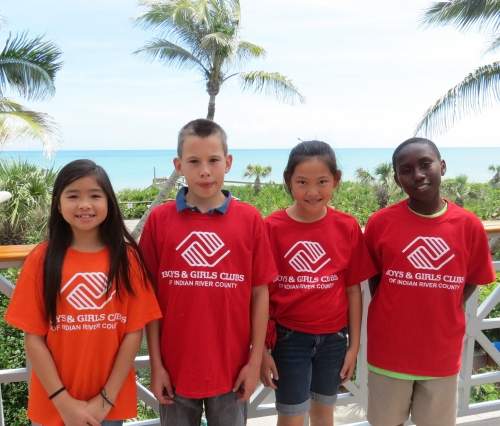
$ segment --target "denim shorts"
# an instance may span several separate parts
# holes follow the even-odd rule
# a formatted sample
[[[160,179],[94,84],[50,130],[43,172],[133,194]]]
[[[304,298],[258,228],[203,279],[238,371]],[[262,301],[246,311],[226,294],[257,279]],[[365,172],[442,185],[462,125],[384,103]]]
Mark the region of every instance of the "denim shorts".
[[[337,396],[338,388],[341,382],[340,373],[345,357],[347,345],[347,332],[345,328],[338,332],[327,334],[308,334],[289,329],[277,324],[277,342],[272,354],[278,370],[279,380],[275,382],[277,386],[276,395],[276,408],[279,414],[288,415],[297,415],[306,413],[310,407],[310,398],[322,404],[331,405],[335,404]]]

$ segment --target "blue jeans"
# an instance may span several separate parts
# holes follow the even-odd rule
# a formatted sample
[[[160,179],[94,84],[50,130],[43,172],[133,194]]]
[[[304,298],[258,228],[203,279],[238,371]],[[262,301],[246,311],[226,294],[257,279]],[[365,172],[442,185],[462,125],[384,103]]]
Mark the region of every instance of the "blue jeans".
[[[174,399],[174,404],[168,405],[160,405],[160,416],[161,426],[200,426],[202,414],[204,408],[208,426],[245,426],[247,417],[247,404],[238,401],[237,394],[231,392],[218,396],[201,399],[196,399],[186,398],[176,395]]]
[[[346,329],[331,334],[308,334],[289,329],[277,324],[277,342],[272,354],[277,367],[279,378],[276,382],[277,386],[276,395],[276,408],[279,414],[290,415],[297,415],[306,413],[310,407],[310,398],[322,404],[334,405],[338,389],[341,382],[340,373],[344,361],[347,344]]]
[[[106,420],[101,423],[101,426],[122,426],[123,424],[123,420]]]

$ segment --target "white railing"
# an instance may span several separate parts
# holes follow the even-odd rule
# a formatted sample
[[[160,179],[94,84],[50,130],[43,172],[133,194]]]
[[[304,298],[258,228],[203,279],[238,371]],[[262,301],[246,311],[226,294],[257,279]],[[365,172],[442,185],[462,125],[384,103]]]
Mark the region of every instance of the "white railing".
[[[472,295],[466,305],[467,325],[459,384],[458,416],[467,416],[472,414],[487,413],[498,411],[498,420],[500,425],[500,400],[475,403],[470,403],[471,388],[478,385],[500,382],[500,353],[485,335],[482,330],[500,329],[500,318],[488,319],[488,315],[500,302],[500,285],[478,307],[478,290]],[[366,325],[367,310],[370,299],[367,283],[362,286],[363,302],[363,323],[360,349],[355,380],[346,384],[347,393],[339,395],[337,405],[356,404],[365,409],[367,405],[367,374],[366,353]],[[251,397],[248,413],[250,418],[254,418],[275,415],[274,400],[268,401],[273,395],[271,390],[261,385]],[[474,349],[476,341],[497,365],[497,371],[478,374],[474,374],[473,369]],[[24,382],[28,380],[28,368],[20,368],[0,370],[0,384],[6,384],[16,382]],[[152,393],[137,381],[138,399],[158,412],[158,403]],[[7,279],[0,274],[0,291],[8,297],[12,295],[13,285]],[[0,270],[7,268],[21,266],[23,260],[5,260],[0,257]],[[132,426],[140,426],[159,425],[159,419],[135,421],[126,424]],[[135,360],[136,368],[149,368],[149,356],[138,356]],[[0,426],[5,426],[1,392],[0,387]],[[354,422],[350,426],[360,426],[369,425],[366,421]],[[494,265],[496,270],[500,272],[500,262],[496,261]]]

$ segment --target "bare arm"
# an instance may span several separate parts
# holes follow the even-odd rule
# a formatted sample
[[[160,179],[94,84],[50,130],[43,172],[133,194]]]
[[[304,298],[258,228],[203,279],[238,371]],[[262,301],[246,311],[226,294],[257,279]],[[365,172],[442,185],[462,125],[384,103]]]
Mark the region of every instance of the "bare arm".
[[[248,363],[241,370],[233,388],[234,392],[240,391],[240,400],[248,400],[255,389],[257,385],[264,347],[269,311],[269,294],[267,285],[261,285],[252,287],[251,316],[251,349]]]
[[[464,305],[474,292],[476,290],[477,286],[472,284],[465,284],[463,292],[463,304],[464,302]]]
[[[362,313],[362,299],[360,285],[354,285],[346,288],[348,302],[349,328],[349,345],[340,375],[344,382],[351,378],[355,368],[357,355],[359,350],[361,329]]]
[[[64,386],[58,372],[52,356],[46,344],[44,336],[26,333],[25,338],[25,344],[26,352],[31,362],[34,371],[49,396],[60,389]],[[97,420],[88,410],[88,402],[74,399],[66,389],[53,398],[52,401],[67,426],[85,426],[89,424],[92,426],[99,426],[100,424]]]
[[[369,279],[369,285],[371,297],[373,297],[380,283],[381,276],[379,275],[377,275],[370,278]]]
[[[163,364],[161,356],[160,345],[160,320],[155,320],[146,325],[146,331],[151,369],[151,390],[161,404],[169,404],[173,403],[174,394],[168,373]]]
[[[108,402],[114,403],[122,387],[125,380],[133,366],[134,360],[140,346],[142,334],[142,330],[138,330],[126,334],[121,343],[110,374],[102,391],[109,402],[100,394],[89,400],[89,409],[97,419],[101,421],[104,419],[113,406]]]

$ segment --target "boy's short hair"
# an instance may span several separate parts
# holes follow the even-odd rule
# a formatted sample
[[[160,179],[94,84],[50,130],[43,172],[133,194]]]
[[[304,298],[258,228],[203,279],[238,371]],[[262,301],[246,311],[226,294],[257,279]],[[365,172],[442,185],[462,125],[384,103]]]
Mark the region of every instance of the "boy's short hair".
[[[439,150],[435,143],[428,139],[419,137],[414,137],[409,139],[408,139],[403,142],[397,147],[393,153],[392,158],[392,164],[394,172],[396,172],[396,164],[400,151],[405,147],[411,144],[415,143],[428,145],[435,153],[438,159],[441,160],[441,155]]]
[[[227,137],[226,133],[222,127],[214,121],[207,119],[196,119],[189,122],[180,129],[178,136],[177,151],[177,155],[179,158],[182,156],[183,146],[186,137],[189,136],[207,137],[215,134],[219,134],[221,141],[224,154],[226,156],[228,152],[227,141]]]

